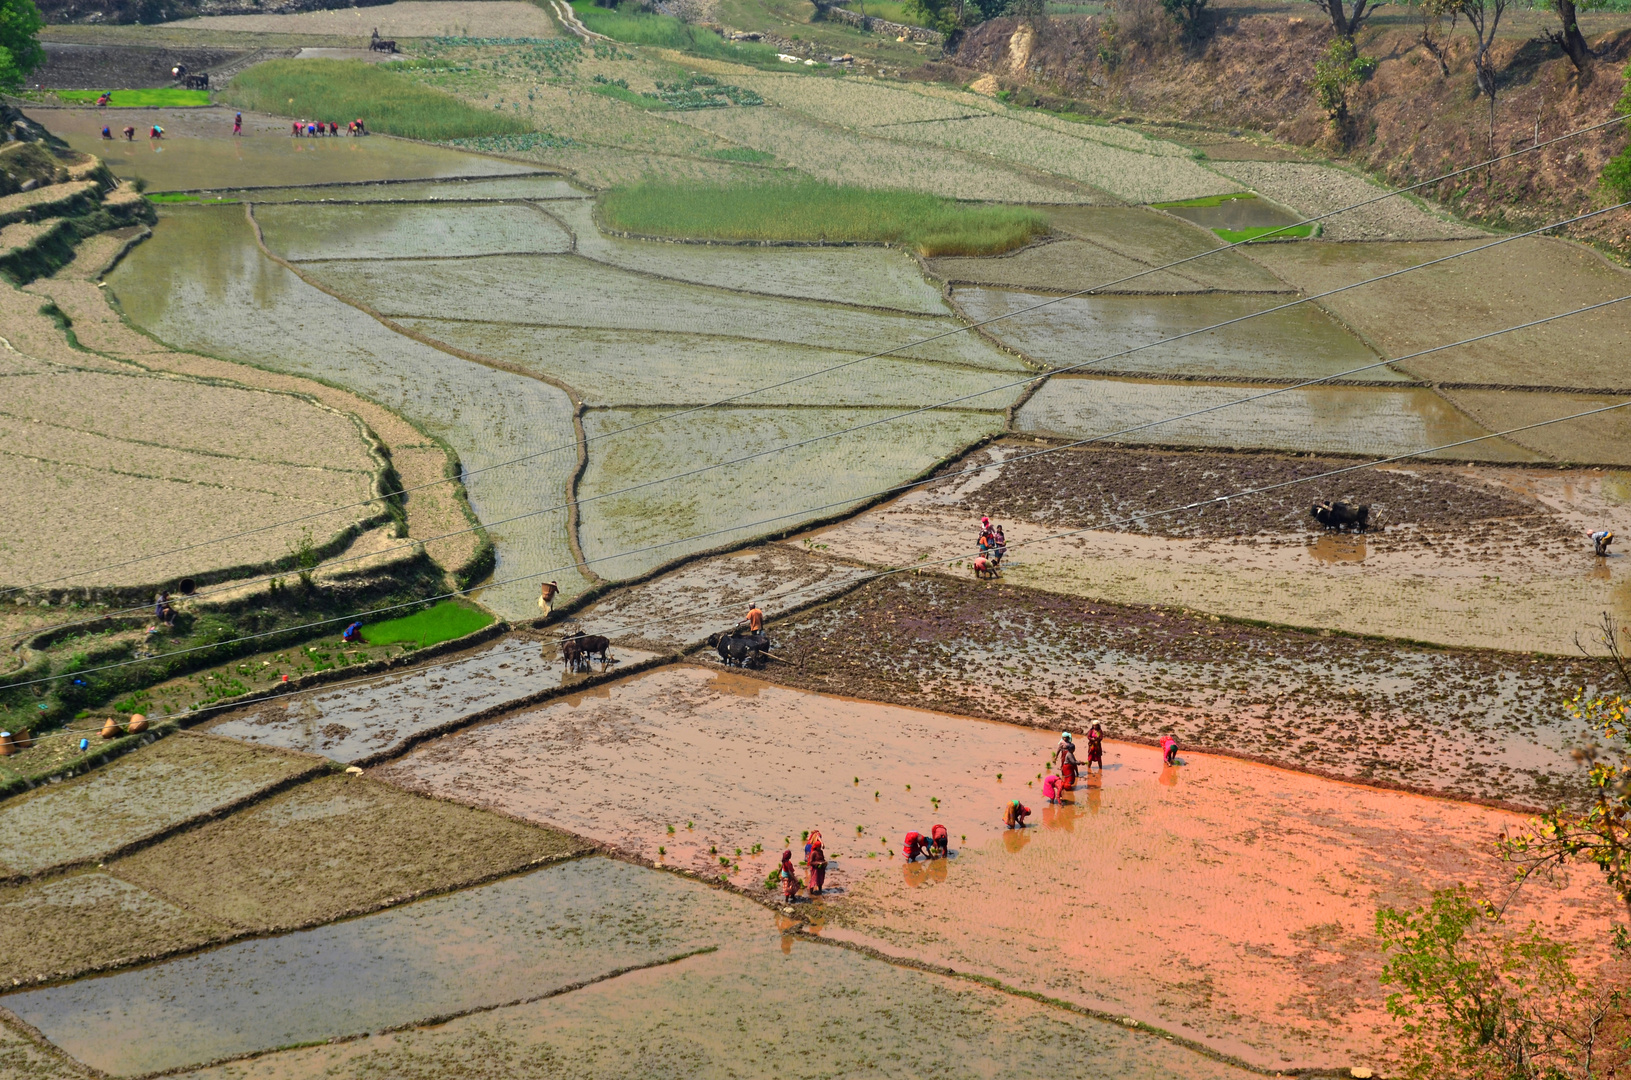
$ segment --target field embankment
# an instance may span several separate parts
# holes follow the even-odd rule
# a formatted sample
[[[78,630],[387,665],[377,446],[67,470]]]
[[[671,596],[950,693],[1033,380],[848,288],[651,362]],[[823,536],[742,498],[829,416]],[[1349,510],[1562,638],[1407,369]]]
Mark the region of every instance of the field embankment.
[[[254,66],[237,76],[221,96],[234,106],[281,115],[335,120],[362,117],[373,131],[427,141],[439,141],[530,132],[527,122],[492,110],[481,110],[453,96],[418,84],[363,61],[318,60],[277,60]]]
[[[924,256],[989,255],[1017,249],[1050,229],[1045,215],[1027,208],[1001,206],[969,206],[923,193],[804,181],[736,186],[648,183],[616,189],[606,194],[601,205],[602,217],[611,228],[638,235],[747,242],[889,243],[907,247]]]
[[[1536,37],[1498,38],[1492,48],[1499,81],[1492,139],[1488,98],[1474,95],[1474,43],[1464,28],[1437,27],[1432,39],[1444,66],[1424,44],[1420,21],[1399,18],[1359,33],[1360,52],[1378,58],[1375,73],[1352,92],[1352,125],[1336,134],[1313,98],[1314,67],[1333,33],[1315,9],[1291,15],[1223,8],[1205,41],[1192,47],[1134,36],[1103,16],[1044,19],[1034,32],[1013,19],[995,19],[967,33],[944,63],[925,69],[940,78],[965,82],[987,72],[1019,102],[1102,117],[1131,117],[1256,132],[1345,159],[1398,186],[1415,183],[1499,155],[1612,118],[1624,87],[1623,69],[1631,55],[1631,30],[1599,22],[1590,41],[1597,57],[1579,74],[1558,47]],[[1628,143],[1625,129],[1613,125],[1425,191],[1470,218],[1493,224],[1537,224],[1585,212],[1605,204],[1597,180],[1605,163]],[[1574,236],[1631,255],[1631,214],[1619,210],[1570,229]],[[1217,158],[1238,156],[1238,147],[1209,146],[1207,136],[1194,131],[1188,139]]]

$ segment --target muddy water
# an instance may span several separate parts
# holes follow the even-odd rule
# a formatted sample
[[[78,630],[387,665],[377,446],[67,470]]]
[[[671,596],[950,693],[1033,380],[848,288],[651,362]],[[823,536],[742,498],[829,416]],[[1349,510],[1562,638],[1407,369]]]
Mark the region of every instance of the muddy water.
[[[246,115],[246,136],[231,137],[233,110],[213,109],[40,110],[37,118],[77,150],[99,156],[122,179],[143,179],[153,191],[216,189],[273,183],[314,184],[385,179],[411,179],[533,172],[532,166],[389,137],[298,139],[289,137],[289,121]],[[137,139],[130,143],[116,136],[126,123],[137,128]],[[155,123],[166,129],[162,140],[146,138]],[[110,142],[99,137],[104,123],[113,128],[116,138]]]
[[[312,767],[314,761],[284,754],[257,750],[187,734],[175,734],[84,775],[0,803],[0,866],[9,873],[31,874],[55,865],[91,859],[277,784]]]
[[[1046,732],[790,690],[718,668],[667,668],[468,730],[424,747],[372,774],[384,781],[560,827],[670,865],[718,875],[725,856],[737,884],[762,883],[789,837],[820,828],[834,860],[828,881],[842,889],[865,867],[897,856],[904,832],[945,823],[956,848],[962,835],[977,837],[1000,821],[1003,801],[1017,797],[1041,807],[1036,780],[1058,738]],[[1107,785],[1154,777],[1153,769],[1127,761],[1121,747],[1109,747]]]
[[[1201,377],[1257,378],[1290,381],[1324,377],[1377,363],[1382,359],[1317,307],[1306,304],[1230,327],[1122,356],[1116,354],[1173,336],[1258,312],[1285,302],[1285,297],[1222,293],[1197,296],[1095,296],[1063,299],[1037,311],[1015,315],[989,327],[988,331],[1036,360],[1061,369],[1109,358],[1093,365],[1106,371],[1146,373],[1170,378]],[[1032,307],[1049,299],[1039,294],[967,287],[956,291],[956,298],[971,318],[981,322]],[[1392,381],[1406,378],[1386,367],[1374,367],[1353,377],[1367,381]]]
[[[1079,790],[1074,804],[1041,813],[1040,827],[972,841],[942,874],[883,868],[870,873],[832,913],[828,934],[877,944],[888,953],[925,959],[1163,1026],[1263,1067],[1381,1065],[1396,1028],[1384,1012],[1373,917],[1380,906],[1420,904],[1430,890],[1465,883],[1476,892],[1506,897],[1511,871],[1490,850],[1495,836],[1523,819],[1483,808],[1341,785],[1293,773],[1196,755],[1181,755],[1182,767],[1160,770],[1158,750],[1127,747],[1120,756],[1145,770],[1140,783]],[[1581,944],[1588,967],[1605,960],[1608,924],[1617,906],[1589,865],[1560,888],[1530,888],[1507,911],[1516,926],[1535,918],[1561,938]]]
[[[1116,434],[1115,442],[1189,446],[1221,446],[1390,456],[1439,446],[1488,434],[1430,390],[1316,386],[1292,390],[1262,400],[1129,433],[1128,429],[1199,409],[1230,403],[1263,392],[1263,387],[1168,383],[1113,379],[1064,377],[1050,380],[1015,416],[1018,429],[1081,438]],[[1448,459],[1506,462],[1538,460],[1539,456],[1503,439],[1490,439],[1429,455]]]
[[[525,253],[561,253],[570,249],[571,237],[552,219],[528,205],[471,205],[452,213],[443,207],[375,205],[318,206],[292,204],[261,208],[257,213],[268,248],[289,260],[341,258],[410,258],[434,255],[470,256]]]
[[[629,966],[649,963],[718,943],[740,923],[743,902],[682,880],[607,859],[589,858],[331,926],[241,943],[134,971],[0,997],[0,1002],[80,1060],[116,1075],[162,1070],[343,1035],[531,998]]]
[[[574,676],[564,674],[555,644],[511,636],[490,647],[458,659],[442,658],[425,667],[321,692],[260,703],[210,726],[210,732],[252,743],[297,749],[350,763],[390,752],[418,734],[453,722],[464,716],[570,683]],[[653,654],[619,648],[612,657],[625,665],[648,658]]]
[[[352,1077],[456,1076],[469,1080],[511,1080],[516,1077],[624,1078],[633,1071],[643,1076],[828,1078],[832,1077],[986,1079],[997,1077],[1124,1078],[1128,1080],[1217,1080],[1252,1076],[1156,1038],[961,980],[909,970],[779,932],[762,913],[742,916],[740,929],[718,952],[631,974],[540,1002],[454,1020],[446,1025],[273,1054],[230,1066],[186,1074],[189,1080],[290,1080],[342,1075]]]
[[[152,238],[135,248],[109,277],[110,289],[133,321],[173,345],[339,383],[395,409],[453,446],[467,471],[529,455],[528,461],[471,476],[467,482],[471,503],[482,520],[493,521],[563,504],[576,457],[571,403],[564,392],[540,381],[470,363],[394,333],[363,313],[311,287],[259,253],[240,206],[178,208],[164,214]],[[497,580],[534,575],[559,582],[568,598],[583,589],[566,536],[565,509],[495,527],[491,534],[497,549]],[[482,602],[509,619],[536,615],[537,577],[487,589]]]

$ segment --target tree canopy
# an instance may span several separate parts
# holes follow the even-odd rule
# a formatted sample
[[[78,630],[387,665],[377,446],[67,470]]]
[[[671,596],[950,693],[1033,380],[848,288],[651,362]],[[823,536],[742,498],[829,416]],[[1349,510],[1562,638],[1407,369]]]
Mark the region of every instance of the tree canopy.
[[[33,0],[0,0],[0,88],[14,90],[20,87],[27,75],[45,61],[45,54],[38,41],[38,35],[44,24],[41,16]]]

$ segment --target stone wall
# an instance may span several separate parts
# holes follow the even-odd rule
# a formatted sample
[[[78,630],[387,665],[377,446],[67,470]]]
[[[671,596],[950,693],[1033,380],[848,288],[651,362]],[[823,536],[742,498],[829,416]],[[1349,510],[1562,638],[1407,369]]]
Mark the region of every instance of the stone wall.
[[[904,37],[908,40],[939,45],[943,44],[944,36],[940,33],[929,29],[902,24],[860,14],[844,8],[822,5],[819,9],[821,16],[827,20],[855,26],[870,32],[884,34],[898,38]]]

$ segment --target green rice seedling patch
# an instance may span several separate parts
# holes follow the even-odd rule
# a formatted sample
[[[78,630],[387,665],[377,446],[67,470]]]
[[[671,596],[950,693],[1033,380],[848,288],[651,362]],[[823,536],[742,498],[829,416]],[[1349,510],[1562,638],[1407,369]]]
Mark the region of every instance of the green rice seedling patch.
[[[1258,199],[1254,193],[1237,191],[1228,193],[1217,194],[1190,199],[1152,203],[1152,207],[1160,209],[1217,207],[1231,202]]]
[[[829,126],[787,110],[774,108],[701,110],[672,114],[674,121],[707,131],[731,143],[767,152],[812,177],[834,184],[917,191],[963,200],[1042,204],[1107,203],[1109,197],[1082,184],[980,156],[924,143],[908,144],[893,137],[898,128],[862,133]]]
[[[576,239],[576,252],[583,257],[621,268],[726,289],[938,315],[949,313],[939,289],[926,280],[917,261],[905,252],[872,246],[825,248],[809,247],[787,248],[738,245],[679,244],[621,239],[607,236],[597,227],[591,202],[553,203],[547,211],[570,228]]]
[[[162,192],[147,196],[149,201],[160,204],[194,203],[207,201],[212,202],[237,202],[237,199],[231,199],[224,196],[208,196],[186,193]]]
[[[1046,171],[1103,190],[1132,203],[1166,200],[1237,190],[1239,182],[1223,177],[1191,159],[1165,152],[1170,145],[1148,140],[1154,152],[1118,146],[1081,134],[1095,129],[1078,126],[1073,130],[1055,130],[1005,116],[990,115],[942,122],[901,125],[887,129],[890,138],[992,156],[1009,163]]]
[[[371,130],[426,141],[437,141],[529,132],[530,124],[497,111],[479,109],[452,95],[416,83],[404,75],[364,61],[318,60],[271,60],[239,73],[220,95],[235,106],[281,115],[364,118]]]
[[[571,8],[589,30],[628,44],[648,45],[741,64],[770,68],[779,65],[774,46],[748,42],[727,42],[717,33],[685,22],[675,17],[642,10],[633,4],[621,4],[616,9],[603,8],[584,0],[573,0]]]
[[[230,933],[233,928],[192,911],[107,873],[93,871],[0,889],[0,980],[8,987],[20,980],[24,985],[42,978],[71,977],[93,969],[137,961],[145,957],[199,947]]]
[[[1391,456],[1485,435],[1487,431],[1430,390],[1318,386],[1289,390],[1270,398],[1131,432],[1131,428],[1262,393],[1263,387],[1066,377],[1050,380],[1015,415],[1018,430],[1052,433],[1073,438],[1111,436],[1119,443],[1264,449]],[[1432,455],[1451,460],[1506,461],[1539,461],[1541,456],[1502,439],[1491,439]]]
[[[262,929],[309,925],[428,892],[438,892],[527,867],[540,860],[583,853],[589,846],[566,835],[473,808],[411,794],[365,777],[331,775],[299,786],[235,814],[178,835],[112,864],[113,872],[125,880],[159,890],[199,915],[240,926]]]
[[[315,760],[278,751],[257,749],[195,735],[175,734],[120,757],[100,769],[0,803],[0,865],[13,874],[33,874],[55,866],[94,859],[197,816],[286,781],[316,766]]]
[[[570,137],[546,132],[528,132],[515,134],[490,135],[449,140],[450,144],[482,153],[501,154],[513,154],[534,153],[572,147],[578,144]]]
[[[491,614],[476,607],[455,601],[445,601],[425,610],[404,617],[365,624],[362,635],[372,645],[383,645],[409,641],[420,648],[467,635],[492,624],[495,620]]]
[[[225,192],[227,197],[258,204],[301,202],[396,202],[443,201],[588,199],[593,197],[575,188],[564,178],[546,174],[505,177],[416,182],[299,187]]]
[[[436,255],[459,256],[531,253],[564,253],[572,248],[571,236],[553,219],[528,205],[480,205],[456,207],[367,205],[323,206],[290,204],[260,208],[257,213],[268,248],[291,260],[330,258],[406,258]]]
[[[739,241],[887,243],[908,247],[925,256],[997,254],[1018,248],[1049,229],[1042,213],[1022,207],[992,206],[969,207],[920,192],[849,187],[815,180],[716,188],[650,182],[614,190],[603,195],[600,210],[611,227],[643,235]]]
[[[772,1072],[770,1068],[743,1068],[745,1063],[776,1057],[781,1071],[801,1075],[805,1062],[833,1075],[929,1076],[960,1080],[989,1076],[1066,1076],[1083,1080],[1248,1080],[1254,1075],[1152,1036],[973,982],[884,963],[848,950],[810,943],[739,901],[737,922],[721,934],[719,951],[590,986],[559,997],[362,1040],[284,1050],[246,1062],[186,1074],[188,1080],[313,1080],[327,1076],[458,1076],[466,1080],[494,1080],[558,1074],[564,1061],[581,1080],[615,1080],[628,1075],[630,1046],[672,1063],[683,1062],[687,1075],[724,1076]]]
[[[114,107],[140,107],[163,108],[206,106],[210,104],[210,93],[206,90],[192,90],[176,88],[151,88],[147,89],[121,89],[111,91],[109,104]],[[53,94],[61,100],[71,102],[95,102],[103,92],[95,90],[53,90]]]
[[[709,152],[708,156],[721,160],[753,164],[766,164],[775,161],[775,155],[767,152],[744,147],[733,147]]]
[[[615,579],[631,577],[687,554],[789,530],[800,523],[837,514],[858,499],[906,480],[1003,425],[1002,412],[936,411],[890,421],[878,426],[635,491],[580,503],[580,535],[584,553],[598,574]],[[687,418],[683,426],[658,425],[590,444],[589,465],[580,487],[580,500],[833,432],[891,416],[892,410],[743,408],[716,409]],[[590,437],[653,417],[652,409],[591,411],[583,419]],[[1017,391],[989,395],[993,408],[1008,404]]]
[[[1316,227],[1310,224],[1300,226],[1254,227],[1240,229],[1218,228],[1213,230],[1220,238],[1229,243],[1252,242],[1312,237]]]
[[[564,392],[541,381],[471,363],[390,331],[362,312],[316,289],[260,254],[240,208],[186,207],[166,213],[151,239],[135,248],[110,275],[110,288],[134,322],[174,345],[338,383],[402,413],[454,448],[468,471],[526,456],[522,464],[475,473],[467,484],[473,509],[483,519],[509,518],[566,502],[567,482],[577,465],[571,401]],[[493,533],[500,577],[542,573],[573,564],[564,510],[522,519]],[[535,616],[536,582],[487,588],[482,604],[505,618]],[[571,570],[551,574],[569,598],[586,586]]]
[[[403,323],[435,340],[565,379],[591,406],[619,406],[704,404],[745,395],[737,403],[751,405],[900,406],[927,405],[972,394],[1025,377],[1022,368],[1006,371],[876,357],[857,364],[858,354],[722,337],[414,319]],[[814,376],[757,394],[749,391],[808,375]],[[842,365],[841,370],[819,375],[813,373]]]
[[[716,945],[744,918],[765,918],[751,902],[683,879],[610,859],[588,858],[323,927],[248,941],[95,980],[8,995],[5,1005],[80,1060],[114,1074],[145,1073],[395,1026],[527,998]]]
[[[478,260],[428,260],[408,262],[339,261],[308,265],[309,272],[343,294],[360,298],[392,317],[445,318],[450,311],[472,321],[728,336],[868,353],[897,348],[901,358],[936,360],[1013,371],[1017,361],[974,335],[960,332],[928,341],[965,325],[952,318],[889,313],[803,300],[759,297],[649,278],[570,256],[524,257],[500,256]]]
[[[1254,378],[1295,382],[1368,367],[1350,378],[1368,382],[1405,380],[1409,378],[1379,363],[1383,360],[1315,304],[1305,304],[1253,318],[1233,326],[1164,343],[1163,339],[1261,312],[1285,301],[1273,296],[1213,293],[1196,296],[1135,296],[1115,295],[1051,298],[1029,293],[977,288],[958,290],[957,298],[967,313],[977,321],[1000,319],[985,330],[1039,362],[1058,368],[1093,363],[1082,372],[1135,372],[1172,379],[1212,377]]]

